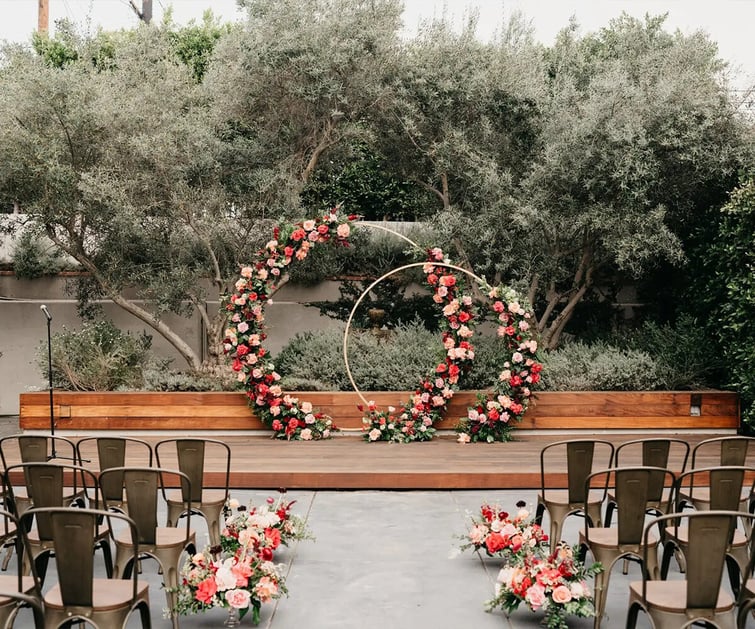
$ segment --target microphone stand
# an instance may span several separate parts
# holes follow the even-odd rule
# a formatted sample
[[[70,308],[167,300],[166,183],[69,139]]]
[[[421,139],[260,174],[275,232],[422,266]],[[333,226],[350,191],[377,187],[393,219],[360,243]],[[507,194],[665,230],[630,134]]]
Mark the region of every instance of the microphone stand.
[[[42,305],[41,308],[47,320],[47,337],[48,359],[48,376],[49,398],[50,426],[51,440],[51,451],[47,458],[48,461],[54,459],[65,459],[73,461],[75,463],[80,463],[76,457],[66,457],[58,456],[56,450],[55,425],[53,389],[52,355],[51,326],[52,316],[47,309],[46,305]]]
[[[50,428],[51,436],[54,437],[55,425],[54,413],[53,390],[52,358],[51,337],[51,324],[52,318],[45,305],[40,308],[42,309],[47,321],[47,338],[48,360],[48,374],[49,396]],[[56,458],[55,444],[55,440],[52,438],[52,450],[51,454],[48,458]]]

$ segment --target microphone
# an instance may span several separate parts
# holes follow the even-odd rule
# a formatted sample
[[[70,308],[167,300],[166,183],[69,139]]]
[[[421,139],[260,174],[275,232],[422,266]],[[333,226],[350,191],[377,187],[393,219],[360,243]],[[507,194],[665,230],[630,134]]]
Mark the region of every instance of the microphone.
[[[52,317],[46,305],[41,305],[40,308],[43,312],[47,320],[50,321],[52,320]]]

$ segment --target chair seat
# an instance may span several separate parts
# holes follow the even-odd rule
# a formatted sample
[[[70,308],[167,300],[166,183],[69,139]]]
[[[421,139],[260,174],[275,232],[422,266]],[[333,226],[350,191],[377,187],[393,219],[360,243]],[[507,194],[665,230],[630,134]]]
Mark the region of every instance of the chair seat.
[[[194,501],[192,501],[192,505],[198,508],[202,505],[221,505],[225,503],[226,499],[226,491],[223,489],[203,489],[201,496],[201,504]],[[166,493],[166,501],[170,504],[175,504],[180,505],[184,503],[180,490],[173,490]]]
[[[592,549],[603,547],[612,548],[619,550],[618,545],[618,528],[614,527],[608,528],[600,527],[589,528],[589,547]],[[648,537],[649,546],[656,545],[659,539],[651,532]],[[584,529],[580,533],[580,543],[587,543],[587,538]],[[631,545],[636,548],[641,547],[641,544]]]
[[[674,613],[680,613],[684,611],[687,598],[687,582],[683,580],[676,580],[668,581],[655,580],[647,582],[646,599],[647,606],[656,610]],[[715,612],[722,613],[733,609],[735,602],[731,595],[721,589],[718,596]],[[630,582],[630,595],[642,600],[642,581]]]
[[[17,591],[18,585],[18,577],[15,575],[9,575],[0,575],[0,591],[7,592],[12,592]],[[22,592],[27,594],[33,592],[35,585],[34,578],[30,576],[23,576],[21,582]],[[0,596],[0,606],[2,606],[15,601],[8,597]]]
[[[165,548],[174,546],[183,548],[187,542],[186,527],[158,527],[156,530],[156,541],[154,545],[150,545],[142,542],[139,543],[139,549],[148,552],[150,548],[158,547]],[[131,539],[129,531],[125,530],[115,534],[115,543],[122,546],[131,546]],[[193,539],[195,535],[193,529],[189,533],[189,539]]]
[[[548,505],[561,505],[566,506],[574,504],[577,507],[584,506],[584,501],[579,501],[576,503],[570,503],[568,490],[561,490],[559,489],[551,490],[550,489],[545,492],[545,496],[539,496],[539,500]],[[589,493],[588,500],[588,504],[601,504],[604,498],[604,494],[602,490],[594,490]]]
[[[132,602],[133,590],[133,584],[132,580],[110,579],[93,579],[93,608],[103,611],[122,608]],[[45,606],[54,609],[64,609],[59,585],[56,584],[45,596],[44,600]],[[139,598],[148,599],[149,584],[139,584],[137,592]]]
[[[694,503],[698,503],[706,505],[710,503],[711,499],[710,488],[706,486],[694,486],[691,492],[682,488],[680,489],[679,496],[681,500]],[[742,504],[746,505],[749,499],[749,492],[743,492],[740,499]]]
[[[676,527],[670,526],[665,529],[666,537],[676,541],[680,544],[685,545],[689,544],[689,528],[685,526]],[[745,534],[740,529],[735,529],[733,538],[730,547],[736,547],[748,545],[748,540]]]

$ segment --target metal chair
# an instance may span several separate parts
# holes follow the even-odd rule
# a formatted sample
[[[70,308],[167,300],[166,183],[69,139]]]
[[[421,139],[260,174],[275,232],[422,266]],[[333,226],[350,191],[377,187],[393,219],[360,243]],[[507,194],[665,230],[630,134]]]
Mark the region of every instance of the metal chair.
[[[643,574],[643,580],[630,583],[629,607],[626,624],[627,629],[635,628],[640,610],[649,615],[654,629],[676,629],[680,627],[691,627],[694,622],[704,621],[717,627],[735,627],[736,609],[734,597],[721,584],[724,565],[732,529],[736,527],[738,518],[750,520],[750,527],[755,516],[745,512],[712,510],[708,511],[689,511],[669,514],[653,519],[645,528],[644,560],[649,561],[649,554],[656,551],[649,543],[652,532],[658,526],[664,530],[684,526],[688,529],[689,551],[685,559],[687,568],[683,579],[659,580]]]
[[[616,447],[614,458],[614,467],[620,467],[629,465],[669,469],[677,476],[685,471],[689,457],[690,449],[689,443],[683,440],[674,438],[651,438],[647,439],[638,439],[625,442]],[[654,515],[661,515],[665,513],[671,499],[671,490],[663,494],[649,497],[648,512]],[[615,497],[609,487],[606,504],[605,526],[610,527],[616,506]],[[682,460],[680,464],[670,467],[669,462],[671,458],[675,460]]]
[[[750,494],[755,488],[755,468],[740,466],[722,466],[718,467],[692,469],[677,478],[675,494],[694,495],[700,486],[707,489],[710,497],[710,502],[706,503],[710,510],[735,511],[739,509],[744,487]],[[739,591],[740,580],[746,571],[749,559],[749,541],[747,533],[735,527],[732,533],[732,537],[727,548],[727,564],[732,588],[735,594]],[[661,577],[666,578],[671,558],[675,554],[683,562],[690,544],[689,531],[683,526],[668,526],[664,534],[663,555],[661,565]],[[681,570],[685,569],[685,565],[680,565]],[[682,510],[677,506],[676,511]]]
[[[87,459],[96,460],[97,468],[100,472],[111,468],[129,466],[142,466],[153,467],[153,451],[150,444],[140,439],[129,437],[108,437],[89,437],[79,440],[76,444],[77,455],[80,461]],[[123,481],[116,474],[106,478],[107,484],[103,485],[99,478],[100,491],[109,508],[128,514],[128,507],[123,492]]]
[[[644,571],[657,577],[658,571],[657,555],[644,553],[644,544],[649,544],[655,549],[659,539],[651,534],[643,538],[643,529],[648,506],[665,489],[671,494],[675,481],[674,474],[666,469],[653,467],[625,467],[599,471],[589,475],[585,481],[586,495],[589,487],[597,485],[613,486],[618,515],[616,527],[590,526],[588,522],[580,533],[579,542],[582,557],[588,549],[596,562],[600,562],[605,569],[594,577],[595,628],[599,628],[605,611],[607,592],[613,567],[620,559],[632,559],[641,562]]]
[[[140,584],[135,570],[131,580],[95,577],[93,554],[93,546],[101,536],[103,530],[112,531],[117,522],[120,537],[131,539],[130,547],[135,559],[139,555],[138,535],[135,523],[125,515],[97,509],[43,508],[32,508],[22,516],[22,521],[33,518],[50,523],[58,581],[44,596],[45,627],[54,629],[77,619],[86,621],[101,629],[123,629],[133,611],[139,610],[142,627],[151,628],[148,584]]]
[[[6,479],[17,473],[26,480],[26,494],[32,501],[35,508],[60,508],[69,507],[67,496],[73,494],[84,496],[87,503],[98,509],[101,503],[98,495],[97,478],[91,471],[80,466],[54,463],[26,463],[8,467]],[[25,530],[28,546],[28,562],[25,562],[24,573],[29,575],[31,562],[35,562],[37,571],[44,582],[48,560],[54,544],[50,523],[44,516],[36,519],[36,526]],[[109,532],[103,527],[94,547],[101,548],[108,576],[112,574],[113,567],[111,550],[109,542]],[[15,488],[9,487],[10,499],[15,504]],[[31,526],[32,519],[26,521]],[[17,516],[20,518],[25,511]]]
[[[0,574],[0,628],[12,627],[20,606],[29,607],[33,610],[35,629],[44,627],[41,597],[41,587],[35,570],[33,568],[29,576],[24,576],[23,565],[25,554],[28,550],[22,533],[19,529],[18,521],[12,513],[0,509],[0,517],[3,522],[2,532],[5,539],[13,539],[17,551],[18,563],[16,575]]]
[[[210,545],[214,546],[220,544],[220,533],[223,511],[228,499],[229,491],[231,452],[227,444],[218,440],[194,438],[162,440],[155,445],[156,462],[158,467],[181,470],[190,479],[191,495],[187,494],[185,489],[178,491],[168,491],[164,495],[168,508],[168,526],[176,526],[180,517],[188,512],[190,503],[193,513],[201,515],[207,523]],[[219,490],[205,488],[206,461],[210,456],[217,457],[225,467]]]
[[[64,437],[48,435],[17,434],[8,436],[0,439],[0,460],[2,460],[3,472],[11,466],[20,463],[66,462],[75,465],[80,463],[74,442]],[[18,516],[33,505],[31,499],[25,493],[25,487],[17,486],[14,490],[15,511]],[[70,504],[82,499],[83,495],[66,489],[64,496],[65,501]]]
[[[755,438],[742,436],[723,436],[704,440],[698,443],[692,450],[690,470],[702,467],[733,466],[748,466],[748,455],[750,455],[749,465],[754,465],[753,456],[755,452]],[[694,491],[689,493],[682,487],[677,498],[677,504],[679,508],[689,507],[706,510],[710,508],[711,499],[709,487],[695,486]],[[740,502],[740,510],[747,511],[751,497],[749,493],[742,496]]]
[[[158,500],[166,482],[175,482],[191,495],[189,478],[182,472],[157,468],[123,467],[104,470],[100,476],[104,483],[109,482],[109,477],[121,478],[129,508],[129,515],[136,524],[138,535],[138,554],[134,550],[134,544],[132,538],[117,532],[114,537],[116,551],[114,576],[128,577],[134,569],[137,558],[150,557],[157,561],[162,571],[168,607],[170,611],[174,629],[178,628],[178,620],[175,611],[181,557],[185,551],[194,552],[196,548],[196,534],[190,527],[191,505],[189,501],[185,529],[168,526],[158,526]]]
[[[586,490],[585,479],[594,471],[611,468],[614,454],[614,446],[611,442],[603,440],[567,440],[552,443],[542,448],[540,456],[541,478],[541,489],[537,499],[535,522],[541,525],[544,512],[548,512],[551,520],[550,533],[551,544],[555,546],[560,540],[563,523],[569,515],[582,515],[595,525],[601,524],[601,510],[606,498],[606,487],[599,490]],[[546,476],[555,473],[561,475],[566,474],[567,489],[553,489],[547,486]]]

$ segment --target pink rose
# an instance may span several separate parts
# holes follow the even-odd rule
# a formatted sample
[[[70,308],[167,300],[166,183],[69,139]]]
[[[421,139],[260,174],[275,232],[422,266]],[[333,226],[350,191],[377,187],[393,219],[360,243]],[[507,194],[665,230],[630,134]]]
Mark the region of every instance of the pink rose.
[[[241,609],[249,607],[250,601],[250,594],[247,590],[237,589],[226,591],[225,596],[226,600],[230,606],[237,609]]]
[[[571,600],[572,596],[570,589],[564,585],[559,585],[553,590],[551,595],[553,602],[559,604],[563,604],[567,603]]]
[[[347,238],[350,234],[350,226],[347,224],[342,224],[337,227],[337,236],[343,239]]]
[[[525,599],[533,611],[539,609],[544,603],[546,598],[545,589],[542,585],[536,583],[526,590]]]

